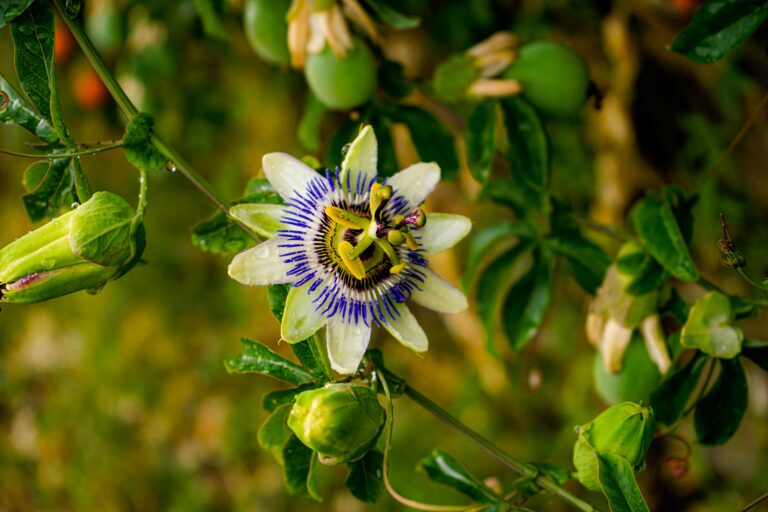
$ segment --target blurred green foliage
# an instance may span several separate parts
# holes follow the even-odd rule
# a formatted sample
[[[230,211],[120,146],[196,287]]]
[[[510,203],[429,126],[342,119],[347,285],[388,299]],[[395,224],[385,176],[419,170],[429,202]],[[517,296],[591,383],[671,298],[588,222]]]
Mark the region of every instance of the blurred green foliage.
[[[96,296],[79,293],[54,302],[26,306],[4,305],[0,318],[0,510],[339,510],[401,510],[387,495],[376,505],[358,503],[343,487],[344,469],[323,468],[318,472],[324,503],[288,496],[271,455],[258,447],[256,431],[266,417],[260,396],[276,388],[267,378],[227,374],[223,362],[237,355],[241,336],[259,339],[290,359],[286,345],[277,345],[279,326],[269,313],[266,289],[241,287],[226,276],[227,259],[197,251],[190,242],[189,228],[214,210],[181,176],[168,172],[151,177],[146,224],[148,243],[143,264]],[[86,2],[89,31],[134,102],[155,117],[156,127],[230,199],[240,197],[248,180],[258,174],[262,154],[272,151],[303,152],[296,134],[307,91],[301,75],[264,64],[251,50],[241,29],[241,3],[177,1],[123,2]],[[740,251],[759,272],[768,265],[768,197],[764,183],[766,120],[764,110],[732,159],[722,163],[716,179],[703,179],[756,104],[768,74],[760,36],[717,68],[700,68],[664,50],[691,13],[670,2],[626,4],[633,40],[639,46],[631,122],[637,133],[637,158],[652,168],[653,184],[675,182],[699,191],[691,255],[706,276],[731,292],[749,293],[736,273],[718,264],[719,212],[725,213]],[[488,355],[474,311],[456,322],[419,309],[433,349],[421,360],[375,330],[373,345],[387,347],[387,364],[453,414],[519,458],[570,467],[575,425],[586,423],[605,407],[593,384],[594,351],[582,335],[588,295],[563,273],[555,273],[551,303],[544,327],[522,354],[503,348],[498,359]],[[600,34],[613,6],[608,2],[480,0],[462,1],[397,0],[392,5],[425,21],[413,34],[424,52],[423,79],[446,55],[463,50],[499,29],[513,29],[521,38],[566,40],[585,55],[598,84],[606,79],[605,41]],[[663,461],[685,450],[672,440],[653,446],[639,484],[652,510],[732,511],[764,491],[768,464],[768,378],[752,364],[745,364],[751,400],[741,427],[725,448],[694,447],[688,475],[677,480]],[[429,482],[428,476],[414,469],[438,445],[483,477],[495,476],[511,489],[512,475],[406,400],[397,401],[391,472],[394,486],[409,497],[431,502],[460,503],[463,497]],[[88,79],[90,67],[72,41],[69,53],[56,62],[64,118],[77,141],[119,139],[124,131],[117,107]],[[579,211],[587,211],[599,189],[593,166],[601,145],[584,120],[550,122],[553,191]],[[33,228],[21,204],[23,170],[31,161],[0,155],[0,243],[5,244]],[[137,196],[136,172],[117,151],[80,159],[94,190],[108,189],[129,198]],[[434,201],[471,217],[479,228],[509,214],[487,201],[473,201],[466,188],[447,183]],[[211,4],[228,37],[209,37],[194,5]],[[0,148],[19,148],[32,139],[18,128],[0,128]],[[14,69],[9,29],[0,29],[0,70]],[[348,118],[334,113],[320,127],[320,147],[331,146],[334,129]],[[764,314],[742,324],[748,338],[768,338]],[[568,510],[565,505],[548,496],[531,499],[533,509]],[[456,273],[467,247],[459,247],[456,257],[437,262]],[[690,421],[677,434],[695,440]],[[591,501],[600,499],[574,487],[570,490]],[[611,250],[612,242],[595,239]]]

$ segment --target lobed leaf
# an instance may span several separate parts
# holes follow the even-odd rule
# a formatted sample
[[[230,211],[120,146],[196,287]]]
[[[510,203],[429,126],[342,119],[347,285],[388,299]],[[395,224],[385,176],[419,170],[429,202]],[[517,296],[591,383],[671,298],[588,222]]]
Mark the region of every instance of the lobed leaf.
[[[694,417],[695,428],[699,442],[706,445],[717,445],[726,443],[735,433],[746,411],[748,403],[748,391],[746,377],[741,363],[738,358],[720,360],[721,371],[718,379],[709,391],[697,402]]]
[[[544,127],[536,111],[524,100],[520,98],[506,99],[502,104],[505,112],[505,121],[510,148],[509,158],[513,173],[532,189],[542,192],[548,185],[550,168],[548,140]]]
[[[681,417],[687,403],[695,388],[704,367],[708,359],[698,351],[691,360],[683,367],[667,375],[658,388],[651,395],[650,403],[658,422],[665,425],[672,425]]]
[[[631,210],[631,217],[636,229],[643,244],[659,263],[674,276],[684,281],[693,282],[697,281],[700,276],[691,258],[682,233],[671,207],[666,198],[657,192],[650,192]]]
[[[384,491],[383,474],[383,454],[375,449],[367,453],[364,457],[355,461],[348,463],[349,472],[345,481],[346,488],[358,499],[367,503],[374,503],[380,498]]]
[[[514,350],[521,350],[536,335],[549,307],[551,298],[552,286],[551,264],[547,256],[538,251],[538,255],[534,254],[534,261],[530,270],[520,278],[510,290],[504,302],[502,316],[506,335],[509,342]]]
[[[498,101],[485,101],[478,104],[472,111],[469,116],[465,132],[468,166],[475,179],[482,183],[486,182],[491,175],[497,144],[497,117]]]
[[[614,512],[648,512],[649,509],[639,489],[630,463],[619,456],[609,453],[596,452],[599,468],[599,479],[601,487],[609,503],[610,510]]]
[[[258,342],[244,338],[241,338],[242,352],[239,357],[225,361],[225,365],[229,373],[257,373],[265,375],[296,385],[304,384],[314,381],[313,377],[308,370],[284,358],[266,346]]]
[[[696,13],[686,28],[680,33],[672,44],[671,49],[686,56],[692,60],[703,63],[711,63],[723,58],[751,35],[765,20],[768,15],[768,3],[762,0],[707,0]]]
[[[474,501],[482,503],[498,503],[502,498],[489,488],[479,479],[472,475],[469,469],[446,452],[438,448],[432,451],[430,455],[420,461],[418,467],[426,473],[432,481],[452,488],[469,497]]]

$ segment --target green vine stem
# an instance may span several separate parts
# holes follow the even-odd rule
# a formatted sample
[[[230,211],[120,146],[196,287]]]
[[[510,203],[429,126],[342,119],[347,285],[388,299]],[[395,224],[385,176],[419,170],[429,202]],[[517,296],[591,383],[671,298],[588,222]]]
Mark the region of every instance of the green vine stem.
[[[596,508],[573,495],[558,485],[555,481],[539,472],[535,467],[517,460],[487,439],[451,415],[430,399],[412,387],[404,380],[394,374],[384,367],[378,365],[376,369],[382,377],[389,379],[398,382],[398,391],[407,396],[418,405],[447,425],[471,441],[489,455],[520,475],[531,478],[537,486],[556,496],[580,510],[586,512],[599,512]]]
[[[110,144],[87,148],[83,149],[84,150],[68,153],[46,154],[40,154],[17,152],[0,148],[0,153],[17,157],[44,160],[48,159],[50,160],[64,158],[69,158],[92,155],[98,153],[120,148],[124,145],[121,140]]]
[[[66,14],[64,0],[52,0],[73,36],[98,75],[128,120],[132,119],[140,113],[112,74],[98,51],[80,24],[69,18]],[[168,144],[157,134],[153,132],[150,140],[153,146],[170,161],[170,165],[177,170],[213,204],[254,240],[261,241],[259,237],[240,221],[230,216],[228,203],[216,193],[204,177],[192,166],[172,147]]]

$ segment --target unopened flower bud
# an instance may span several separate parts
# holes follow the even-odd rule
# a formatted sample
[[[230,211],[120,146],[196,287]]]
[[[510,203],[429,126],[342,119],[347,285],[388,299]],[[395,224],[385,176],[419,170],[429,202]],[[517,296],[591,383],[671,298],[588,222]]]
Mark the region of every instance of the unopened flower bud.
[[[616,455],[626,460],[636,470],[642,469],[646,454],[653,438],[655,423],[654,415],[651,409],[631,402],[623,402],[610,407],[599,415],[592,421],[578,428],[578,438],[574,448],[573,461],[577,471],[577,478],[587,489],[600,490],[598,475],[598,462],[596,453]]]
[[[68,212],[14,241],[0,251],[0,300],[12,303],[28,303],[39,302],[83,290],[98,290],[110,280],[120,277],[135,264],[143,250],[143,229],[141,225],[134,226],[135,213],[129,204],[119,196],[108,192],[98,192],[76,209]]]
[[[363,456],[376,442],[385,424],[385,413],[378,400],[375,391],[363,386],[348,384],[333,384],[323,388],[306,391],[298,396],[288,419],[288,426],[305,445],[318,452],[320,461],[329,465],[355,460]]]

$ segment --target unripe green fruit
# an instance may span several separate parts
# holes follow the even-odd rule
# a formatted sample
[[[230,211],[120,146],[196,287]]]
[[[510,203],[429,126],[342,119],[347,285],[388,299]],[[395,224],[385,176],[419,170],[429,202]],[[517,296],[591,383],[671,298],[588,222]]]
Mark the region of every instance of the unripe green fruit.
[[[553,118],[567,118],[576,114],[584,104],[587,98],[590,81],[587,65],[580,56],[564,46],[550,42],[535,42],[522,47],[516,61],[504,72],[503,78],[519,80],[523,86],[523,95],[540,113]]]
[[[375,60],[369,48],[359,38],[353,38],[354,46],[344,58],[339,58],[333,53],[328,45],[319,53],[309,53],[306,60],[305,69],[305,75],[310,88],[320,101],[332,109],[345,110],[356,107],[370,100],[377,88],[377,70]]]
[[[361,457],[373,447],[383,428],[385,420],[385,414],[374,391],[367,387],[349,384],[334,384],[321,388],[303,392],[297,398],[288,418],[288,426],[305,445],[318,452],[321,463],[334,464],[351,461]]]
[[[244,11],[244,30],[248,41],[256,54],[268,63],[279,65],[289,64],[290,58],[287,40],[288,25],[286,16],[291,4],[291,0],[246,0]]]
[[[646,454],[652,441],[655,427],[655,420],[652,410],[631,402],[624,402],[610,407],[599,415],[592,421],[579,427],[577,441],[574,448],[573,461],[577,471],[577,478],[588,489],[599,490],[598,463],[595,452],[614,455],[623,458],[636,470],[643,467]]]

